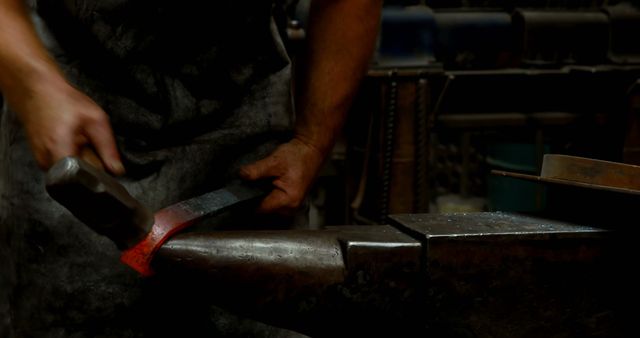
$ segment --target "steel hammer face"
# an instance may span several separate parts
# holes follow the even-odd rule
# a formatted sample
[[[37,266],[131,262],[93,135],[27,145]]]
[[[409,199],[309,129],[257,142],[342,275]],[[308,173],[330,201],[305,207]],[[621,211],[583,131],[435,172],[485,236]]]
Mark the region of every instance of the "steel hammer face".
[[[56,163],[46,174],[46,189],[51,197],[66,208],[77,218],[98,233],[106,236],[114,242],[120,250],[129,249],[145,238],[154,223],[153,213],[145,206],[130,195],[124,187],[115,179],[80,159],[75,157],[66,157]]]

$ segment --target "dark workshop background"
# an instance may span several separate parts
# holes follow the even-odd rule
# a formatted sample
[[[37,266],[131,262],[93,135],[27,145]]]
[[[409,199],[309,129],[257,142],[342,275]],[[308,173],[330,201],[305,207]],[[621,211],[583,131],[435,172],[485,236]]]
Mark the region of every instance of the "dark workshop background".
[[[561,1],[525,0],[433,0],[428,1],[386,1],[375,56],[350,114],[346,128],[313,192],[311,219],[316,224],[364,224],[385,223],[387,214],[433,212],[508,211],[537,214],[551,207],[555,201],[549,199],[544,186],[528,181],[491,175],[491,169],[538,175],[544,153],[566,154],[635,164],[640,163],[639,119],[640,109],[640,1],[569,0]],[[294,56],[296,43],[303,39],[308,1],[302,0],[292,16],[289,32]]]

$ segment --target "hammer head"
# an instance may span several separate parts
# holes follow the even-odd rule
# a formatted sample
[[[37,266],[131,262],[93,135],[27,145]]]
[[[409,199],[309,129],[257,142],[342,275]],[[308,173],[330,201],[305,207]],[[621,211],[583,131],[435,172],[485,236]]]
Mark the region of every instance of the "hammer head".
[[[113,240],[121,251],[132,247],[143,239],[149,232],[153,224],[154,218],[153,213],[141,203],[131,196],[127,191],[117,180],[76,157],[66,157],[50,168],[46,175],[46,189],[50,196],[71,212],[74,216],[97,232]]]

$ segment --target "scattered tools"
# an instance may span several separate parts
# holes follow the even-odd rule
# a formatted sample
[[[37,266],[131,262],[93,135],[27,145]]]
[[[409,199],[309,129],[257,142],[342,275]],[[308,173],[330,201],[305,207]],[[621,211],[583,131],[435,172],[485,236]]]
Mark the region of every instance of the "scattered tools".
[[[111,238],[123,252],[121,260],[144,276],[153,275],[150,265],[156,250],[173,235],[189,226],[202,218],[219,214],[231,208],[266,196],[267,190],[258,186],[240,182],[234,182],[220,189],[166,207],[153,214],[148,208],[131,196],[117,180],[80,159],[75,157],[66,157],[54,165],[48,172],[46,178],[46,188],[49,194],[79,219],[97,232]]]

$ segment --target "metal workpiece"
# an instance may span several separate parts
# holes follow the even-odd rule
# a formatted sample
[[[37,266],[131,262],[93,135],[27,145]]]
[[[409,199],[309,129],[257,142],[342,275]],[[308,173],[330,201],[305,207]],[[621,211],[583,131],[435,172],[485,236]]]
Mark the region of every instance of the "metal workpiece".
[[[621,335],[620,310],[626,288],[622,282],[625,271],[620,256],[616,256],[614,232],[592,227],[509,213],[458,213],[454,214],[413,214],[391,216],[392,224],[422,242],[425,252],[425,268],[427,276],[429,319],[431,329],[441,336],[454,337],[615,337]]]
[[[111,239],[123,253],[120,260],[145,276],[151,276],[154,272],[150,266],[155,253],[169,238],[203,218],[218,215],[232,208],[238,208],[258,200],[270,191],[269,185],[263,182],[253,183],[234,181],[219,189],[174,204],[159,210],[154,214],[141,203],[131,196],[124,187],[114,178],[77,157],[66,157],[57,162],[46,174],[46,188],[51,197],[65,207],[80,220],[95,231]]]
[[[121,260],[144,276],[151,276],[154,272],[150,266],[156,251],[171,237],[206,217],[213,217],[233,208],[239,208],[253,202],[266,195],[267,189],[239,182],[233,182],[224,187],[184,201],[165,207],[154,214],[154,223],[152,229],[144,239],[133,247],[123,252]]]
[[[237,312],[277,325],[294,329],[312,336],[334,336],[338,333],[360,334],[399,333],[409,334],[423,331],[425,303],[422,290],[424,283],[421,262],[422,247],[420,243],[389,226],[339,226],[321,230],[258,231],[224,231],[209,233],[189,233],[177,235],[162,246],[156,254],[153,266],[162,276],[176,276],[189,281],[190,288],[198,288],[201,297],[210,297],[215,303]]]

